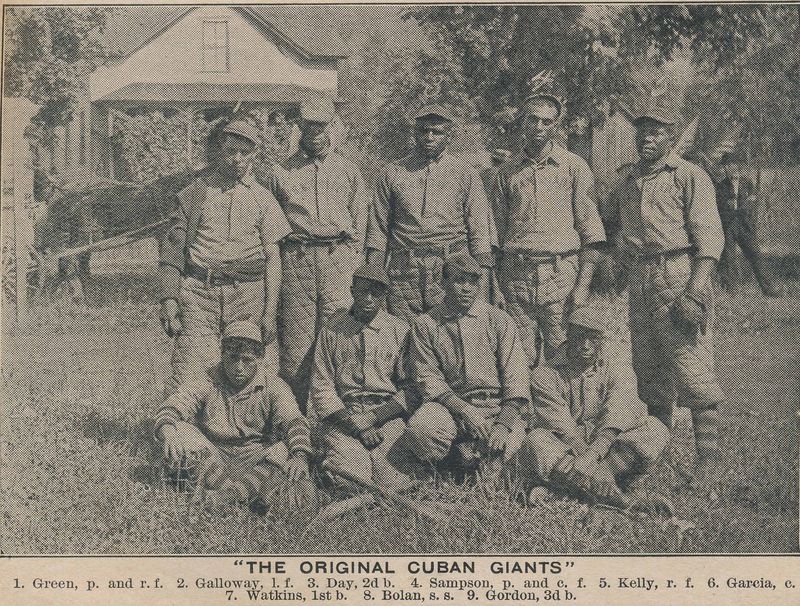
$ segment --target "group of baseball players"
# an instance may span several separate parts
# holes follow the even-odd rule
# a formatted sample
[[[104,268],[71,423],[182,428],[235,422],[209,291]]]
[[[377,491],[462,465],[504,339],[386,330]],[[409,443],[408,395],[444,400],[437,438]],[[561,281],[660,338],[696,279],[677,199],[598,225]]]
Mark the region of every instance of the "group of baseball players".
[[[468,160],[447,150],[457,119],[446,105],[426,105],[414,116],[414,151],[382,172],[370,200],[359,168],[332,148],[326,128],[334,119],[333,104],[319,101],[300,106],[300,149],[260,183],[251,174],[261,133],[243,119],[227,124],[216,159],[179,195],[171,223],[160,244],[161,318],[166,333],[175,339],[167,396],[156,416],[156,434],[169,461],[200,459],[205,488],[235,502],[269,501],[279,480],[314,490],[310,466],[325,471],[313,477],[344,489],[358,489],[335,471],[399,492],[411,490],[435,472],[465,478],[482,463],[513,471],[533,501],[550,491],[624,509],[669,510],[668,502],[635,488],[669,445],[675,405],[690,408],[696,447],[694,478],[701,484],[715,481],[719,457],[719,410],[725,399],[713,371],[713,275],[725,241],[712,180],[703,169],[674,154],[676,110],[656,103],[634,119],[639,162],[623,167],[601,218],[592,173],[585,160],[567,150],[556,136],[565,110],[561,97],[536,92],[519,109],[524,149],[515,155],[499,153],[488,179]],[[596,265],[603,259],[614,259],[617,291],[629,297],[631,353],[618,356],[607,335],[617,320],[591,292]]]

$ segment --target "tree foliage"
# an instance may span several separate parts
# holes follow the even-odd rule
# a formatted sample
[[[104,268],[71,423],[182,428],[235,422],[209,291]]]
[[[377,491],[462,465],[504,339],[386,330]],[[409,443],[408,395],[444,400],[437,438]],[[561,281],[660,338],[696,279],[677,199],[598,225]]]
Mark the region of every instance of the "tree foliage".
[[[89,73],[105,60],[107,51],[100,36],[105,25],[107,16],[112,9],[104,7],[47,6],[43,7],[10,7],[6,9],[6,48],[4,68],[5,95],[27,98],[41,107],[35,120],[50,128],[68,122],[79,98],[85,91]]]

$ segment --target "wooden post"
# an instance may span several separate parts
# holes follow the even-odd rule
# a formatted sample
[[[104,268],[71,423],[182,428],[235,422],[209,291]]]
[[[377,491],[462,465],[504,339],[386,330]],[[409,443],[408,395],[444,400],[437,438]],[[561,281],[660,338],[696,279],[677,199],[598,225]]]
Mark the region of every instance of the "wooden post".
[[[25,99],[7,98],[3,100],[2,125],[2,226],[2,245],[4,257],[3,269],[9,268],[14,275],[13,290],[14,308],[11,314],[7,300],[3,300],[3,329],[8,328],[7,321],[12,320],[18,324],[25,324],[27,317],[27,274],[30,263],[34,236],[34,220],[37,211],[33,194],[33,168],[29,141],[24,137],[25,129],[39,108]],[[11,277],[4,271],[3,279]]]
[[[112,140],[114,132],[114,113],[110,107],[107,114],[107,150],[108,172],[109,178],[113,180],[115,179],[115,172],[113,152],[113,145]]]

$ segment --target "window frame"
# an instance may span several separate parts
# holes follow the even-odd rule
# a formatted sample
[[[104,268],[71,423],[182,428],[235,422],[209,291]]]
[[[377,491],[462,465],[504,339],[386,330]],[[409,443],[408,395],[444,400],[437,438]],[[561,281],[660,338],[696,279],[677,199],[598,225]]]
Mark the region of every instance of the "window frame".
[[[225,18],[203,18],[201,22],[201,72],[206,73],[226,73],[230,72],[230,34],[229,19]],[[207,39],[207,26],[212,24],[217,27],[224,26],[224,40],[221,45],[217,44],[218,31],[214,30],[214,45],[209,45]],[[220,69],[217,64],[220,60],[224,67]],[[219,57],[220,48],[224,53],[224,57]],[[214,62],[206,60],[211,58],[213,53]]]

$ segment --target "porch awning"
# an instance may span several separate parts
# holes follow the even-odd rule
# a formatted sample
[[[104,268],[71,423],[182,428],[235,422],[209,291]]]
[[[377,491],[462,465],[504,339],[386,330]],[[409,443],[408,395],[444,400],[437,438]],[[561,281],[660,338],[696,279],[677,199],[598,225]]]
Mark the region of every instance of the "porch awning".
[[[95,102],[185,103],[215,103],[235,103],[239,102],[296,104],[305,101],[324,99],[334,99],[335,91],[323,91],[292,84],[256,83],[130,83],[116,91],[95,100]]]

